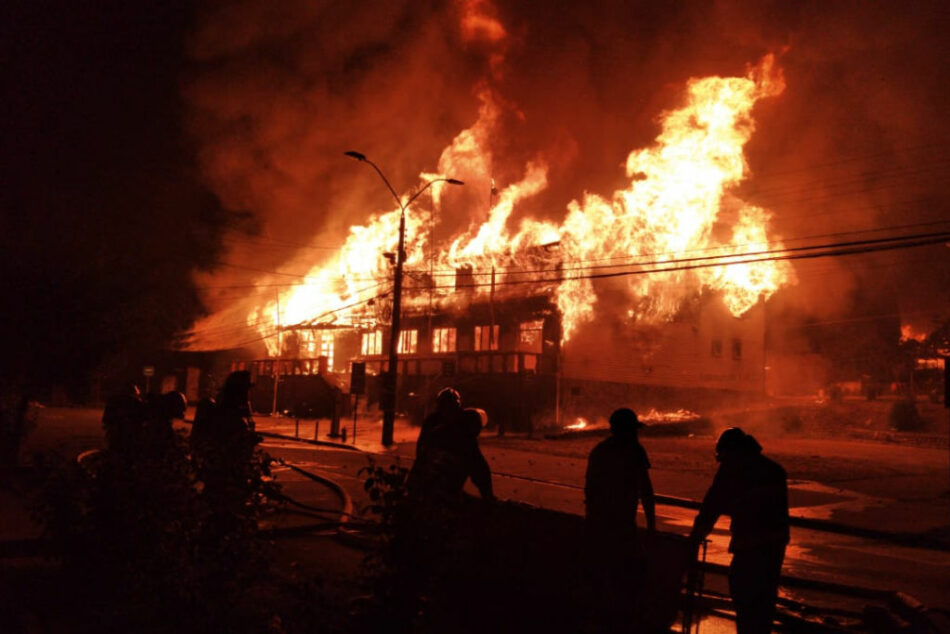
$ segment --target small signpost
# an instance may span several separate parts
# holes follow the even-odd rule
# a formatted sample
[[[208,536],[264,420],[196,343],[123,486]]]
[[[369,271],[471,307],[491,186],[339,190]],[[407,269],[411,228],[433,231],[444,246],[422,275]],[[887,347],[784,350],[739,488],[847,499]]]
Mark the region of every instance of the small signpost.
[[[151,377],[155,375],[155,370],[154,366],[143,366],[143,375],[146,380],[145,391],[147,395],[150,391],[150,383]]]

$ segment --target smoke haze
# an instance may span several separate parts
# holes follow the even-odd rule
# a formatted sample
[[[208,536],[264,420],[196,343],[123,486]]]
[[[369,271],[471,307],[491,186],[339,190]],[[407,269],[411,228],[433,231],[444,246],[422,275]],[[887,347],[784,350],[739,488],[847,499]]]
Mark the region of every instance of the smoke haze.
[[[938,3],[696,3],[606,2],[597,4],[460,1],[400,3],[251,2],[224,6],[211,2],[200,14],[186,47],[191,60],[182,84],[189,132],[196,144],[204,180],[229,210],[252,212],[258,223],[257,236],[233,239],[227,261],[258,270],[228,268],[201,279],[217,318],[205,324],[233,342],[249,307],[274,291],[221,287],[292,282],[343,242],[348,227],[393,207],[390,194],[372,173],[341,154],[348,149],[363,152],[382,167],[398,192],[413,190],[420,173],[436,173],[441,152],[463,130],[472,126],[486,97],[498,105],[487,154],[487,170],[501,188],[524,177],[526,163],[539,160],[548,166],[547,189],[516,204],[510,224],[524,217],[562,221],[569,203],[591,192],[606,196],[627,182],[623,166],[630,151],[652,144],[661,114],[682,104],[686,79],[711,75],[742,75],[765,54],[776,53],[788,87],[782,95],[761,101],[754,113],[756,131],[745,150],[752,174],[737,193],[774,213],[772,230],[793,247],[797,238],[945,220],[948,214],[942,186],[948,175],[946,13]],[[908,320],[923,323],[947,307],[950,270],[945,246],[796,264],[799,284],[774,300],[824,319],[855,310],[856,297],[887,295]],[[468,187],[442,195],[435,234],[436,242],[486,218],[490,185],[481,169],[469,174],[450,174],[468,182]],[[932,229],[924,227],[895,231],[912,234]],[[928,262],[926,275],[910,272]]]

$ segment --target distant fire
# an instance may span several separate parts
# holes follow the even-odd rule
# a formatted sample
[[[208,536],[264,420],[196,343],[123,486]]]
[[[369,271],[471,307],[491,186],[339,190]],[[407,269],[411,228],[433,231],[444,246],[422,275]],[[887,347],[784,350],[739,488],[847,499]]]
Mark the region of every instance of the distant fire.
[[[699,414],[687,409],[679,409],[662,411],[652,408],[644,413],[638,413],[638,418],[644,423],[648,425],[678,423],[694,421],[703,417]],[[607,427],[607,422],[601,418],[593,425],[587,418],[581,417],[577,417],[574,423],[565,426],[564,429],[569,430],[576,431],[588,429],[602,429]]]
[[[907,324],[901,326],[901,342],[906,342],[912,340],[919,342],[924,341],[927,337],[927,333],[915,329],[912,325]]]
[[[456,177],[471,185],[492,183],[489,213],[470,214],[486,220],[459,228],[449,239],[430,245],[431,206],[438,210],[444,192],[443,183],[433,185],[431,201],[418,199],[407,215],[406,305],[458,301],[452,273],[460,267],[470,267],[471,292],[485,296],[490,292],[513,294],[551,293],[561,313],[562,337],[566,342],[581,324],[594,318],[598,296],[591,275],[624,267],[628,271],[675,267],[678,260],[691,257],[715,258],[782,247],[767,231],[771,213],[740,200],[733,191],[750,173],[742,149],[753,133],[752,109],[758,100],[782,93],[785,81],[769,55],[743,77],[707,77],[687,82],[683,105],[660,115],[661,130],[651,147],[632,151],[626,159],[627,186],[605,197],[590,192],[569,204],[561,224],[528,218],[515,225],[511,218],[518,204],[546,189],[548,165],[540,157],[526,164],[521,179],[495,190],[493,185],[490,141],[496,134],[501,107],[489,87],[481,89],[479,117],[471,127],[459,133],[441,155],[435,173],[420,174],[420,183],[442,176]],[[385,298],[371,306],[369,300],[387,295],[392,279],[391,258],[398,241],[399,209],[394,209],[351,227],[344,245],[336,253],[311,268],[304,283],[250,312],[247,323],[260,329],[272,354],[278,352],[274,326],[332,319],[335,323],[369,325],[388,321]],[[718,292],[731,312],[738,316],[794,279],[788,262],[761,262],[620,277],[631,317],[658,322],[672,317],[686,298],[705,288]],[[502,26],[481,15],[468,15],[466,27],[496,42],[507,35]]]
[[[575,430],[580,430],[584,429],[588,427],[589,423],[586,419],[582,417],[578,417],[574,423],[566,426],[566,429]]]
[[[638,418],[643,422],[648,423],[661,423],[684,422],[700,419],[701,415],[695,412],[684,409],[680,409],[669,411],[660,411],[652,408],[644,414],[638,414]]]

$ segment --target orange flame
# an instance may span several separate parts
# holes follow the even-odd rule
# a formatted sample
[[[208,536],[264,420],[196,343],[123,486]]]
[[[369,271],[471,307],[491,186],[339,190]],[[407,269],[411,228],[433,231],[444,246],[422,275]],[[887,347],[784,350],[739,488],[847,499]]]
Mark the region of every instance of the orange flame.
[[[591,193],[569,204],[562,224],[526,219],[512,230],[512,214],[520,202],[547,188],[547,166],[538,158],[526,165],[522,179],[497,192],[486,221],[475,223],[456,234],[445,247],[429,244],[425,213],[418,212],[419,200],[407,215],[407,271],[439,270],[427,288],[438,300],[453,301],[454,287],[442,277],[464,264],[474,269],[475,292],[488,293],[491,268],[511,283],[509,292],[525,292],[519,281],[538,282],[529,288],[553,293],[562,317],[562,336],[565,341],[596,312],[597,294],[590,273],[602,265],[625,265],[630,272],[674,264],[683,257],[720,257],[782,247],[780,242],[767,234],[770,212],[739,200],[733,189],[750,174],[742,149],[753,133],[752,108],[758,100],[782,93],[785,81],[769,55],[743,77],[710,77],[688,81],[685,105],[661,115],[661,131],[652,147],[631,151],[625,164],[629,185],[608,198]],[[390,287],[391,269],[382,254],[397,249],[399,210],[395,208],[351,229],[344,245],[335,255],[311,269],[304,285],[280,297],[280,316],[275,300],[249,314],[248,324],[271,321],[285,325],[306,322],[328,314],[340,322],[372,325],[376,319],[362,304]],[[656,321],[672,318],[685,298],[704,288],[717,292],[737,317],[782,286],[794,282],[794,272],[786,262],[762,261],[707,268],[625,276],[623,285],[633,318]],[[492,157],[488,144],[495,130],[500,109],[489,89],[482,89],[478,121],[458,135],[443,152],[438,163],[439,174],[420,174],[421,183],[445,173],[472,183],[491,183]],[[471,12],[473,29],[491,34],[478,12]],[[558,242],[556,252],[539,255],[531,249]],[[439,183],[432,188],[432,205],[440,205],[442,190]],[[409,293],[404,301],[410,305],[424,300]],[[276,352],[276,340],[267,340],[272,353]]]
[[[923,342],[927,338],[928,334],[926,332],[918,331],[912,324],[906,324],[901,326],[901,334],[900,341],[903,343],[912,340],[919,342]]]
[[[577,430],[581,430],[587,427],[589,423],[586,419],[582,417],[578,417],[574,423],[565,427],[566,429]]]

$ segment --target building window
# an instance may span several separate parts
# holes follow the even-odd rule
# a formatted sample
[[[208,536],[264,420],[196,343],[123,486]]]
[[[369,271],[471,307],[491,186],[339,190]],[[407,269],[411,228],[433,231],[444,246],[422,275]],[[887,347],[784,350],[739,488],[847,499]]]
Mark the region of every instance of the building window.
[[[417,353],[418,341],[418,330],[400,330],[398,352],[401,354],[413,354]]]
[[[456,352],[456,328],[435,328],[432,334],[432,351],[436,353]]]
[[[542,353],[542,340],[543,320],[536,320],[534,321],[524,322],[520,323],[519,342],[518,350],[524,352]]]
[[[499,350],[499,325],[493,326],[475,326],[474,347],[475,351]]]
[[[739,339],[732,339],[732,358],[735,360],[742,360],[742,341]]]
[[[328,366],[332,369],[334,358],[334,335],[330,332],[315,330],[298,331],[299,343],[294,346],[294,349],[300,351],[310,358],[321,357],[327,357]]]
[[[711,356],[715,358],[720,358],[722,355],[722,341],[719,339],[713,339],[711,343]]]
[[[370,332],[366,332],[362,334],[361,354],[365,356],[382,354],[382,332],[378,330]]]

